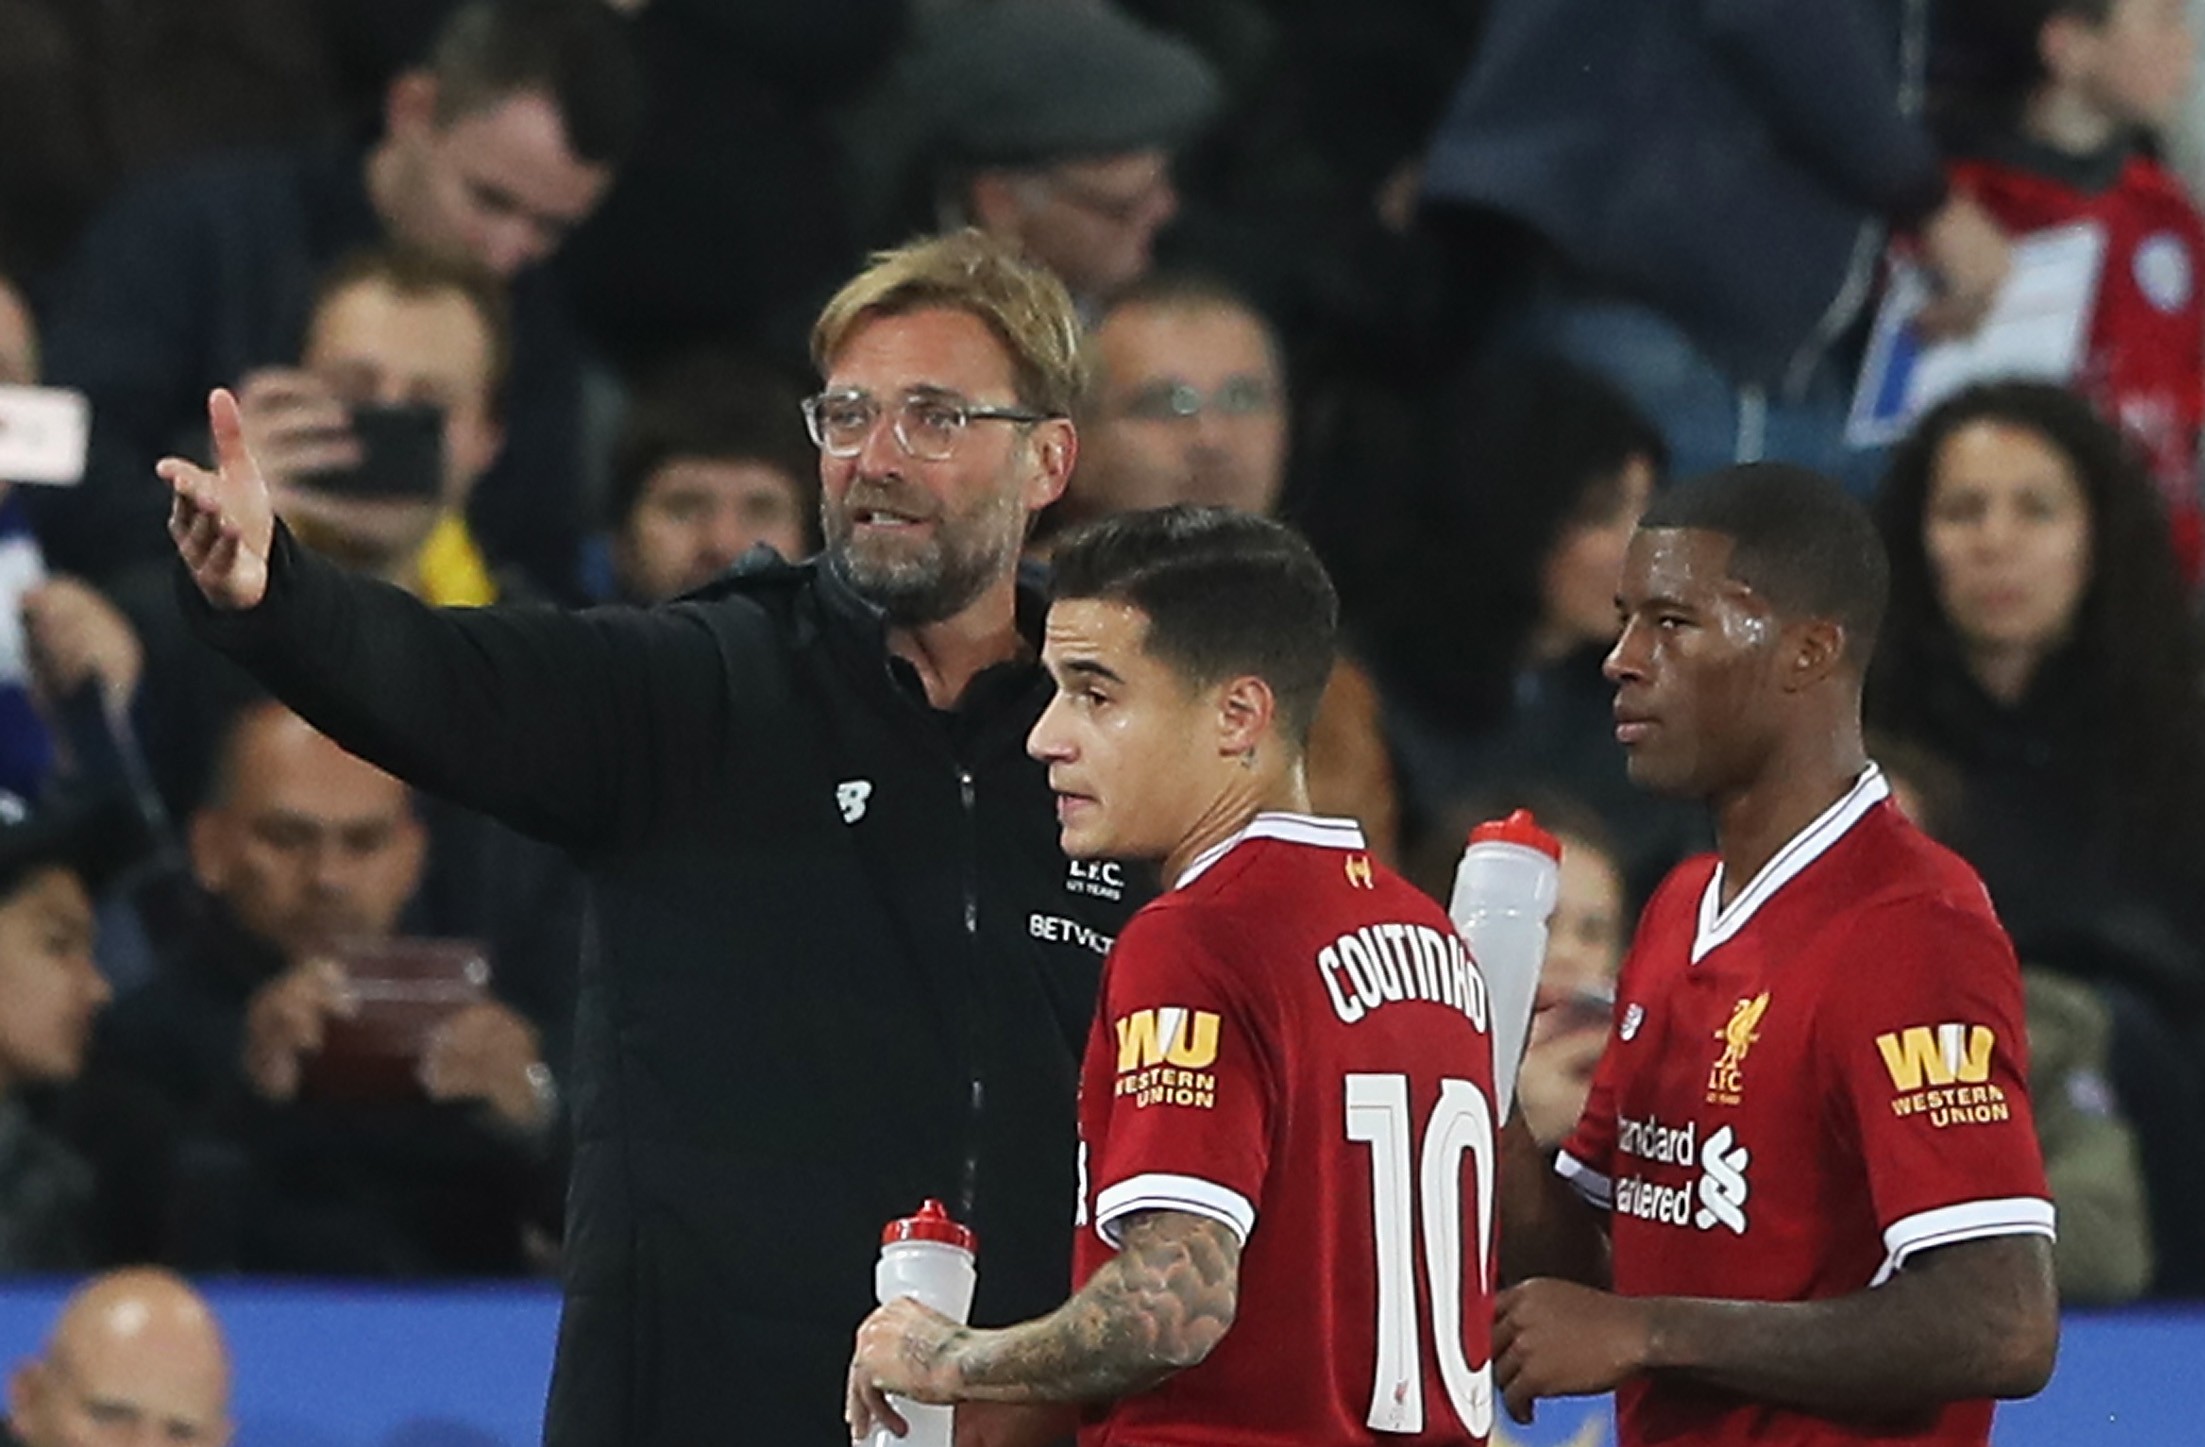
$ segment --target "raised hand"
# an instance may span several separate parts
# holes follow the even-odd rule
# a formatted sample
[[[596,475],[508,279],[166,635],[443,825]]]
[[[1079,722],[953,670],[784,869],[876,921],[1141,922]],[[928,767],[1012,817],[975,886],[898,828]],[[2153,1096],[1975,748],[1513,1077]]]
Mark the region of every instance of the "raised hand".
[[[180,457],[163,458],[155,470],[173,489],[169,531],[197,586],[212,606],[225,610],[252,609],[265,596],[275,520],[268,485],[245,443],[238,401],[227,389],[216,389],[209,398],[209,418],[218,468],[212,473]]]

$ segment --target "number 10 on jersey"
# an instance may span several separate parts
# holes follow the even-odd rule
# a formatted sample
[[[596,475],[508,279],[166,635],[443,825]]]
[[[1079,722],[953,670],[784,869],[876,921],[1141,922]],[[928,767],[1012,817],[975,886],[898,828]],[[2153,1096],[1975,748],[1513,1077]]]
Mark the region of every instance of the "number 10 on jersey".
[[[1411,1435],[1424,1429],[1424,1394],[1419,1366],[1421,1354],[1413,1250],[1412,1201],[1420,1214],[1434,1351],[1446,1393],[1464,1429],[1474,1436],[1488,1436],[1494,1423],[1490,1360],[1471,1366],[1464,1347],[1463,1163],[1471,1157],[1477,1253],[1474,1282],[1487,1281],[1492,1257],[1496,1147],[1494,1112],[1485,1095],[1471,1081],[1446,1079],[1417,1146],[1407,1076],[1400,1074],[1350,1074],[1344,1077],[1347,1139],[1370,1146],[1377,1295],[1376,1358],[1368,1425],[1375,1431]]]

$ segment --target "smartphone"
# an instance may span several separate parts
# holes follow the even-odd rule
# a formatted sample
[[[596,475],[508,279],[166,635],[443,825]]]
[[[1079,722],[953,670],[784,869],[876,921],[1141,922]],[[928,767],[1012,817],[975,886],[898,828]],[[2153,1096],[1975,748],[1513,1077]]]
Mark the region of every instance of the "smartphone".
[[[303,475],[296,480],[302,486],[337,496],[386,500],[436,501],[442,494],[444,477],[444,409],[429,404],[359,404],[351,408],[351,429],[360,444],[361,456],[354,466]]]
[[[73,389],[0,385],[0,481],[69,486],[80,481],[84,472],[91,410],[86,395]]]
[[[301,1095],[309,1099],[360,1104],[383,1103],[422,1098],[417,1064],[433,1032],[446,1018],[469,1006],[489,999],[490,958],[482,942],[462,939],[390,938],[346,943],[330,952],[344,971],[358,1009],[352,1016],[326,1020],[321,1050],[301,1061]]]

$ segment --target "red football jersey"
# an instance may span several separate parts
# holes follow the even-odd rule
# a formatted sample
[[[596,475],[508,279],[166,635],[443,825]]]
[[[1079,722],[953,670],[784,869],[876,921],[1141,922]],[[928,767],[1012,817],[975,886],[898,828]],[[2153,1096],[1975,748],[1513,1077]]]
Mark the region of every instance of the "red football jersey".
[[[1243,1240],[1236,1322],[1205,1362],[1102,1411],[1082,1430],[1082,1447],[1261,1447],[1265,1444],[1468,1444],[1485,1442],[1493,1411],[1490,1359],[1497,1134],[1485,986],[1444,912],[1370,857],[1353,822],[1264,813],[1233,840],[1197,860],[1178,884],[1131,920],[1108,956],[1080,1089],[1082,1211],[1074,1264],[1081,1284],[1117,1253],[1116,1229],[1128,1213],[1156,1209],[1192,1212],[1227,1223]]]
[[[2162,164],[2141,155],[2131,158],[2110,188],[2087,192],[2062,179],[1988,160],[1965,160],[1950,168],[1957,187],[1977,197],[2000,223],[2019,234],[2088,221],[2104,230],[2106,248],[2080,388],[2145,448],[2167,504],[2176,547],[2186,577],[2195,584],[2205,552],[2205,516],[2201,516],[2198,475],[2200,425],[2205,407],[2205,225],[2181,184]]]
[[[1725,909],[1714,855],[1681,864],[1649,903],[1618,983],[1616,1021],[1583,1117],[1556,1166],[1585,1196],[1610,1211],[1615,1287],[1620,1293],[1779,1301],[1831,1298],[1883,1283],[1915,1251],[1983,1236],[2053,1232],[2053,1213],[2027,1098],[2023,995],[2013,951],[1973,870],[1906,822],[1872,766],[1847,795],[1784,847]],[[1619,1443],[1985,1444],[1993,1410],[1989,1400],[1950,1403],[1927,1426],[1884,1435],[1675,1380],[1641,1377],[1618,1391]]]

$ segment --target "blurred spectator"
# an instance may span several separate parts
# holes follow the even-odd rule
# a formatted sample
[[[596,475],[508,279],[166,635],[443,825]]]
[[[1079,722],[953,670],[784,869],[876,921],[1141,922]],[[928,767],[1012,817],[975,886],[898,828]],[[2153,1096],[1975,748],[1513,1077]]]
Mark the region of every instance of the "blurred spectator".
[[[143,659],[139,641],[124,615],[96,590],[74,577],[50,576],[27,519],[27,496],[0,478],[0,790],[36,799],[60,763],[91,764],[108,753],[80,735],[86,727],[105,733],[121,721],[136,695]],[[28,309],[5,276],[0,276],[0,385],[37,385],[41,379],[37,338]],[[81,760],[57,760],[57,734],[66,753],[72,723]],[[84,700],[90,707],[61,718],[64,704]]]
[[[1978,204],[1947,187],[1931,137],[1913,116],[1929,7],[1910,0],[1800,0],[1616,7],[1601,0],[1494,0],[1474,60],[1433,140],[1423,177],[1425,202],[1460,227],[1464,266],[1521,295],[1501,345],[1556,353],[1607,375],[1663,428],[1679,476],[1767,456],[1841,475],[1862,471],[1841,444],[1854,360],[1846,338],[1871,291],[1887,228],[1914,232],[1944,287],[1930,324],[1950,330],[1971,327],[1993,298],[2009,264],[2004,237]],[[1511,270],[1528,259],[1530,281]]]
[[[191,868],[211,903],[205,928],[177,946],[160,975],[113,1007],[101,1040],[103,1058],[149,1083],[186,1114],[188,1135],[176,1193],[182,1205],[167,1248],[173,1260],[196,1267],[345,1275],[508,1274],[528,1267],[527,1232],[548,1180],[546,1140],[557,1106],[535,1025],[497,1000],[464,1006],[436,1028],[414,1066],[412,1097],[359,1104],[302,1094],[302,1077],[332,1018],[358,1012],[354,986],[339,960],[350,946],[390,938],[421,882],[427,838],[403,784],[343,751],[281,706],[263,702],[242,711],[227,738],[216,785],[190,825]]]
[[[2113,1084],[2111,1010],[2091,987],[2022,961],[2028,1039],[2031,1108],[2060,1224],[2053,1251],[2056,1282],[2063,1303],[2103,1305],[2134,1300],[2149,1287],[2154,1270],[2150,1215],[2136,1134]],[[1893,802],[1916,826],[1935,837],[1964,809],[1965,787],[1949,762],[1904,741],[1871,736],[1869,751],[1885,771]]]
[[[41,499],[33,519],[56,561],[99,575],[164,553],[165,498],[149,467],[158,456],[202,437],[205,393],[299,356],[316,282],[345,252],[385,240],[482,267],[511,282],[514,345],[502,410],[509,445],[468,508],[478,540],[493,559],[523,567],[547,592],[572,593],[581,528],[581,350],[554,278],[539,266],[600,199],[636,127],[640,97],[622,23],[593,0],[473,0],[450,18],[423,68],[402,73],[388,88],[382,137],[368,147],[237,154],[132,184],[99,216],[43,304],[53,380],[85,389],[94,400],[94,450],[83,486]]]
[[[0,1439],[20,1447],[91,1447],[95,1444],[157,1442],[197,1447],[225,1447],[233,1432],[229,1416],[230,1363],[221,1330],[210,1308],[185,1281],[165,1271],[138,1266],[97,1277],[72,1294],[56,1321],[42,1356],[18,1364],[9,1380],[7,1421],[0,1429]]]
[[[2106,240],[2080,386],[2144,448],[2163,494],[2186,579],[2194,588],[2205,560],[2205,516],[2198,493],[2199,429],[2205,406],[2205,225],[2177,177],[2152,151],[2154,136],[2174,123],[2194,72],[2195,44],[2181,0],[1968,0],[1954,7],[1949,46],[1962,55],[1961,107],[1951,128],[1954,183],[1979,199],[2002,225],[2021,233],[2094,222]]]
[[[916,166],[933,188],[934,226],[975,225],[1053,269],[1086,312],[1151,269],[1155,238],[1179,208],[1171,173],[1174,152],[1212,116],[1221,96],[1211,66],[1187,43],[1146,28],[1105,0],[996,0],[983,6],[945,6],[921,19],[912,47],[889,83],[886,115],[905,115]]]
[[[1263,515],[1278,509],[1284,484],[1288,443],[1287,377],[1278,340],[1265,318],[1229,287],[1197,276],[1160,272],[1118,294],[1092,331],[1098,367],[1097,392],[1081,458],[1064,503],[1075,515],[1102,515],[1184,502],[1228,506]]]
[[[277,504],[293,527],[347,567],[398,585],[434,603],[469,606],[531,593],[514,569],[493,569],[477,549],[462,510],[501,441],[495,405],[507,355],[503,290],[484,273],[412,252],[381,248],[351,252],[321,281],[296,370],[260,372],[253,380],[256,457],[282,484]],[[561,1056],[579,950],[580,878],[561,853],[443,800],[423,799],[417,805],[433,841],[427,875],[410,913],[410,929],[486,939],[517,999],[555,1040],[546,1050]],[[151,563],[116,581],[114,595],[144,643],[145,668],[136,711],[152,781],[172,818],[194,812],[232,717],[263,693],[241,670],[191,635],[176,603],[168,565]],[[422,479],[422,501],[350,498],[314,479],[319,469],[359,462],[359,446],[347,423],[353,407],[397,402],[441,409],[442,476]],[[153,934],[176,926],[155,918]]]
[[[254,454],[277,492],[277,508],[303,540],[353,569],[398,585],[438,605],[479,605],[498,600],[501,589],[466,523],[466,505],[503,444],[496,404],[508,363],[509,335],[505,293],[493,278],[473,268],[439,261],[420,253],[385,249],[354,253],[339,263],[317,290],[297,368],[259,370],[247,380],[240,397]],[[316,475],[357,468],[367,460],[351,423],[355,407],[429,406],[440,415],[442,476],[422,480],[426,496],[366,498],[321,486]]]
[[[1112,300],[1097,324],[1094,347],[1101,371],[1092,425],[1064,499],[1044,517],[1032,551],[1044,552],[1065,522],[1178,503],[1230,506],[1266,514],[1276,511],[1284,489],[1287,460],[1287,384],[1275,335],[1260,313],[1223,283],[1189,276],[1159,275],[1135,284]],[[1306,750],[1312,810],[1358,820],[1373,853],[1390,865],[1400,857],[1400,813],[1392,766],[1384,745],[1378,694],[1364,665],[1343,650],[1321,701]]]
[[[736,346],[799,365],[811,318],[864,248],[848,193],[846,148],[833,127],[834,111],[871,86],[907,37],[907,0],[838,0],[832,4],[731,3],[727,0],[612,0],[633,15],[632,30],[651,100],[636,148],[603,207],[578,233],[560,262],[590,336],[635,377],[699,346]],[[342,0],[349,7],[383,9],[389,0]]]
[[[0,270],[32,278],[59,261],[107,191],[125,177],[214,148],[301,142],[335,129],[339,115],[328,84],[332,67],[316,6],[282,0],[0,0],[0,197]]]
[[[58,807],[34,815],[14,795],[0,795],[0,1271],[54,1271],[81,1267],[113,1258],[111,1195],[119,1182],[101,1177],[62,1115],[53,1092],[80,1078],[94,1019],[112,995],[94,960],[93,895],[123,860],[123,834],[109,810]]]
[[[707,583],[752,547],[765,545],[792,562],[809,556],[818,549],[818,454],[805,433],[798,389],[778,374],[727,356],[699,355],[674,364],[647,381],[633,399],[616,452],[609,510],[611,591],[629,602],[659,603]]]
[[[1964,807],[1949,827],[1952,840],[1982,875],[2023,959],[2095,985],[2113,1012],[2115,1087],[2134,1112],[2153,1194],[2162,1290],[2205,1291],[2205,1241],[2192,1207],[2205,1186],[2205,1114],[2196,1062],[2205,983],[2205,687],[2199,640],[2167,545],[2164,514],[2141,460],[2083,399],[2043,383],[2004,383],[1971,389],[1931,412],[1897,453],[1878,508],[1892,562],[1892,607],[1869,684],[1868,708],[1879,729],[1951,759],[1965,782]]]
[[[1623,397],[1598,379],[1561,363],[1541,362],[1457,381],[1437,458],[1421,478],[1409,532],[1390,540],[1394,585],[1363,611],[1387,697],[1387,724],[1415,825],[1445,817],[1452,805],[1506,787],[1544,786],[1586,801],[1612,828],[1634,897],[1643,898],[1664,871],[1704,837],[1704,825],[1692,808],[1632,788],[1613,731],[1613,686],[1601,673],[1601,663],[1617,632],[1615,596],[1624,550],[1667,461],[1661,436]]]

